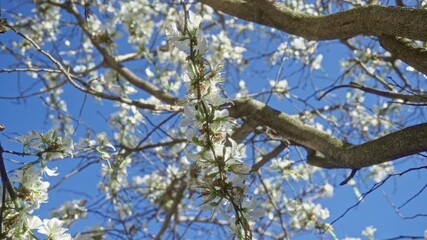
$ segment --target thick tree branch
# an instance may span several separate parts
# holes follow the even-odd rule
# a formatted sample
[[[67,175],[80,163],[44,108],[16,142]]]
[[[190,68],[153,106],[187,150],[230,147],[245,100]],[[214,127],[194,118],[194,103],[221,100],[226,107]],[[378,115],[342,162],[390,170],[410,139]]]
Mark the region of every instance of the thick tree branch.
[[[342,154],[340,161],[343,163],[335,161],[329,165],[324,162],[317,164],[317,162],[311,162],[310,164],[328,168],[334,168],[351,165],[354,168],[360,168],[393,160],[403,157],[427,151],[427,123],[423,123],[414,126],[408,127],[360,145],[347,148]]]
[[[239,118],[245,116],[250,116],[261,125],[268,126],[274,130],[283,137],[294,143],[302,146],[309,150],[308,161],[309,164],[324,168],[344,168],[357,169],[378,164],[425,151],[427,151],[427,123],[421,124],[403,129],[360,145],[353,146],[311,126],[306,125],[297,119],[267,106],[261,102],[251,99],[244,100],[234,100],[234,106],[230,108],[230,115],[235,118]]]
[[[331,156],[335,155],[335,150],[343,147],[346,143],[324,132],[320,131],[313,127],[304,124],[296,118],[290,116],[280,112],[256,100],[250,99],[234,100],[234,106],[230,108],[230,116],[237,118],[248,116],[252,117],[260,125],[268,126],[273,129],[284,138],[295,143],[321,152]]]
[[[427,41],[427,24],[425,24],[427,17],[427,10],[423,9],[412,9],[403,7],[399,7],[372,5],[359,7],[342,12],[323,16],[316,16],[293,11],[282,4],[267,0],[199,0],[215,9],[239,18],[278,29],[285,32],[303,37],[310,40],[325,40],[349,38],[360,34],[379,37],[383,35],[398,36],[416,40]]]
[[[391,53],[393,57],[399,59],[426,75],[427,75],[427,49],[416,46],[413,42],[404,39],[391,36],[381,36],[379,39],[381,46],[386,50]],[[423,23],[427,25],[426,22]]]

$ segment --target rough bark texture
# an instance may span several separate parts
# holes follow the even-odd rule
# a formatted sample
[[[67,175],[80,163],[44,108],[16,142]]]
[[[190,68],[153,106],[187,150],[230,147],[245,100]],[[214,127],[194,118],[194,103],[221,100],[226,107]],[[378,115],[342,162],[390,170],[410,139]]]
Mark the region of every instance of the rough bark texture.
[[[309,150],[308,159],[309,164],[324,168],[344,168],[357,169],[393,160],[425,151],[427,151],[427,123],[421,124],[403,129],[360,145],[352,145],[313,127],[305,124],[293,117],[280,112],[258,101],[251,99],[234,101],[235,106],[230,109],[231,116],[235,118],[248,117],[258,122],[258,124],[267,126],[273,129],[279,134],[293,143],[304,147]]]
[[[310,40],[325,40],[349,38],[360,34],[380,37],[384,35],[405,37],[409,39],[427,41],[427,10],[423,9],[413,9],[402,7],[371,5],[359,7],[342,12],[323,16],[315,16],[307,14],[295,12],[291,10],[282,4],[267,0],[201,0],[199,1],[210,6],[215,9],[242,19],[264,25],[272,27],[285,32],[303,37]]]
[[[399,59],[426,75],[427,75],[427,49],[416,46],[413,42],[402,39],[392,36],[383,36],[379,38],[380,43],[383,48],[391,53],[395,58]],[[427,20],[423,23],[427,25]]]

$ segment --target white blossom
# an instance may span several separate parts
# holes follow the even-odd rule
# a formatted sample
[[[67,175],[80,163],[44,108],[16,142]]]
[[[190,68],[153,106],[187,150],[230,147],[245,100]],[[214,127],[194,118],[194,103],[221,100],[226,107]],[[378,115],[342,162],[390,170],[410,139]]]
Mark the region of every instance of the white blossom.
[[[23,200],[35,205],[37,209],[42,202],[43,203],[47,202],[48,198],[48,188],[50,183],[46,181],[42,181],[42,177],[39,174],[41,173],[40,170],[31,165],[27,165],[21,170],[16,170],[15,175],[11,177],[11,180],[19,185],[18,192],[23,192],[22,196]]]
[[[57,240],[70,240],[72,239],[70,234],[66,233],[67,229],[62,227],[63,223],[64,222],[56,218],[51,218],[53,219],[44,219],[43,221],[43,225],[38,228],[38,232],[47,236],[48,239]]]
[[[57,171],[57,167],[56,167],[52,169],[50,169],[45,165],[46,166],[42,166],[41,171],[42,176],[44,174],[46,174],[48,176],[56,176],[60,173],[55,172]]]
[[[377,229],[375,227],[371,226],[367,226],[362,232],[362,236],[363,235],[369,238],[369,239],[373,239],[374,237],[374,233],[375,233]]]
[[[394,167],[392,163],[393,162],[386,162],[381,164],[375,165],[369,168],[370,172],[371,171],[369,175],[368,176],[376,182],[379,182],[383,180],[389,174],[393,173],[394,171]]]

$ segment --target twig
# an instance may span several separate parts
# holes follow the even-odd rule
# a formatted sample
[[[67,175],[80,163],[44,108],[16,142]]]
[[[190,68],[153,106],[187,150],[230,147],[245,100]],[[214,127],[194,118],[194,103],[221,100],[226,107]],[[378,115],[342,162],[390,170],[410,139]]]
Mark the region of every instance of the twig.
[[[351,82],[350,84],[347,84],[336,86],[328,90],[319,97],[319,100],[331,92],[337,89],[344,88],[353,88],[361,90],[361,91],[393,99],[400,99],[404,101],[405,102],[400,104],[406,104],[407,101],[412,102],[419,102],[423,103],[427,102],[427,95],[423,94],[417,95],[418,94],[410,95],[392,92],[384,91],[378,89],[367,87],[355,82]]]
[[[400,236],[384,239],[382,240],[392,240],[407,239],[425,239],[424,236],[413,236],[405,235],[400,235]]]
[[[103,92],[99,92],[92,89],[90,85],[80,80],[74,80],[69,71],[65,69],[59,61],[54,58],[51,54],[44,50],[31,38],[15,29],[12,25],[6,24],[6,26],[13,30],[16,34],[20,36],[26,40],[38,51],[44,55],[52,61],[57,67],[66,77],[68,81],[73,86],[77,89],[83,92],[102,98],[114,101],[118,101],[127,104],[136,106],[140,108],[152,110],[157,111],[170,111],[174,112],[178,111],[182,111],[182,107],[174,105],[160,105],[144,103],[140,101],[136,101],[126,98],[107,94]],[[82,84],[83,86],[79,85]]]
[[[157,240],[160,240],[163,234],[164,234],[168,227],[172,217],[176,212],[178,208],[179,203],[180,203],[185,191],[186,187],[186,182],[183,180],[181,180],[181,184],[177,190],[176,195],[174,198],[172,205],[167,211],[165,218],[162,225],[155,238],[153,239]]]
[[[346,184],[354,177],[356,173],[359,169],[355,168],[356,169],[352,169],[350,174],[346,179],[342,181],[339,185],[341,185],[341,186]]]
[[[357,206],[371,193],[377,189],[381,186],[389,179],[392,177],[399,176],[401,176],[409,172],[417,170],[426,169],[427,171],[427,165],[424,166],[411,168],[399,173],[389,174],[386,178],[379,182],[374,184],[369,190],[363,193],[357,202],[345,210],[341,215],[331,222],[331,223],[328,228],[323,231],[325,232],[335,223],[341,219],[351,210]]]
[[[264,165],[273,158],[277,156],[281,152],[289,146],[289,143],[287,142],[281,142],[279,146],[278,146],[268,154],[264,155],[262,159],[251,167],[251,172],[255,172],[257,171]]]

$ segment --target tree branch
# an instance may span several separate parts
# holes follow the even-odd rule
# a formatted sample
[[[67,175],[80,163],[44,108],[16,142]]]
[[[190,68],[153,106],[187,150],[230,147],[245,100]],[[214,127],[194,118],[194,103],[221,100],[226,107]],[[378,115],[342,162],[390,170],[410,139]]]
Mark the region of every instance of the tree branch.
[[[341,88],[353,88],[358,89],[364,92],[373,94],[375,95],[393,99],[400,99],[406,102],[424,103],[427,102],[427,94],[423,93],[418,94],[420,95],[415,94],[411,95],[393,92],[390,92],[377,89],[364,86],[361,84],[354,82],[349,83],[351,84],[340,85],[332,88],[327,91],[320,96],[319,99],[321,99],[329,93],[333,91],[334,90]]]
[[[336,149],[338,149],[347,144],[346,143],[324,132],[320,131],[313,127],[304,124],[296,118],[280,112],[256,100],[250,99],[241,99],[233,101],[234,105],[230,109],[230,116],[234,118],[238,118],[246,116],[252,117],[260,125],[268,126],[276,131],[280,135],[290,141],[321,152],[333,156]]]
[[[237,118],[245,116],[250,116],[261,125],[268,126],[274,130],[283,137],[294,143],[302,146],[309,150],[314,151],[314,154],[309,154],[308,159],[309,164],[324,168],[344,168],[357,169],[374,165],[422,152],[427,150],[427,123],[420,124],[403,129],[363,144],[354,146],[324,132],[303,123],[297,119],[284,113],[282,113],[258,101],[252,99],[234,100],[234,105],[230,109],[230,116]]]
[[[75,17],[80,27],[86,35],[91,41],[91,42],[95,47],[102,55],[106,64],[110,67],[116,71],[128,81],[137,87],[152,95],[158,99],[168,104],[173,105],[177,103],[178,99],[171,95],[158,88],[154,85],[148,82],[143,80],[137,76],[129,69],[124,66],[113,57],[108,52],[95,38],[91,31],[88,28],[86,24],[84,19],[80,16],[77,10],[73,4],[69,2],[62,4],[57,3],[49,1],[50,4],[60,7],[64,9]]]
[[[69,71],[65,69],[63,65],[57,60],[48,52],[42,49],[33,39],[22,33],[16,29],[12,25],[6,24],[4,25],[11,29],[16,33],[27,41],[38,51],[49,59],[58,68],[61,73],[65,75],[68,81],[74,87],[82,92],[84,92],[100,98],[121,102],[129,105],[133,105],[140,108],[144,109],[148,109],[156,111],[169,111],[173,112],[182,110],[182,107],[175,105],[177,99],[169,95],[165,93],[167,95],[157,95],[164,92],[159,91],[156,93],[152,93],[154,97],[164,96],[163,101],[168,102],[172,102],[175,104],[159,105],[148,103],[141,101],[137,101],[122,97],[112,95],[97,91],[91,88],[88,84],[84,82],[79,79],[72,76]],[[148,84],[151,86],[151,83],[146,83]],[[171,98],[166,97],[170,96]],[[77,81],[73,80],[77,79]],[[152,86],[154,88],[156,86]],[[82,84],[83,86],[79,85]]]
[[[274,1],[266,0],[199,0],[200,2],[208,5],[215,9],[239,18],[278,29],[285,32],[303,37],[309,40],[326,40],[348,38],[353,37],[360,34],[379,37],[383,35],[399,36],[415,40],[427,41],[427,24],[424,23],[427,18],[427,10],[423,9],[412,9],[404,7],[381,6],[377,5],[362,6],[338,13],[322,16],[317,16],[296,12],[288,8],[281,3],[275,3]]]
[[[0,174],[1,180],[3,185],[6,186],[7,191],[12,200],[12,201],[16,202],[17,198],[16,192],[15,191],[11,183],[7,174],[6,168],[4,163],[3,154],[4,150],[0,142]],[[14,204],[18,206],[20,205],[18,204]],[[5,192],[2,194],[6,194]]]
[[[257,171],[264,165],[272,159],[276,157],[278,155],[285,149],[289,146],[289,143],[285,142],[281,142],[277,147],[267,154],[262,157],[262,159],[252,166],[250,171],[252,172],[256,172]]]
[[[386,50],[391,53],[393,57],[401,60],[412,67],[426,75],[427,75],[427,49],[416,46],[413,42],[404,39],[391,36],[381,36],[379,39],[381,46]]]
[[[181,182],[178,189],[176,191],[176,196],[174,196],[174,199],[171,207],[166,211],[166,215],[162,225],[155,238],[153,239],[160,240],[162,236],[166,231],[168,227],[172,217],[177,212],[178,206],[182,199],[184,195],[184,191],[185,191],[187,185],[185,181],[181,179]]]
[[[257,122],[252,119],[253,118],[248,118],[241,126],[234,131],[231,137],[231,139],[235,140],[237,143],[241,143],[248,135],[252,133],[257,126]]]

